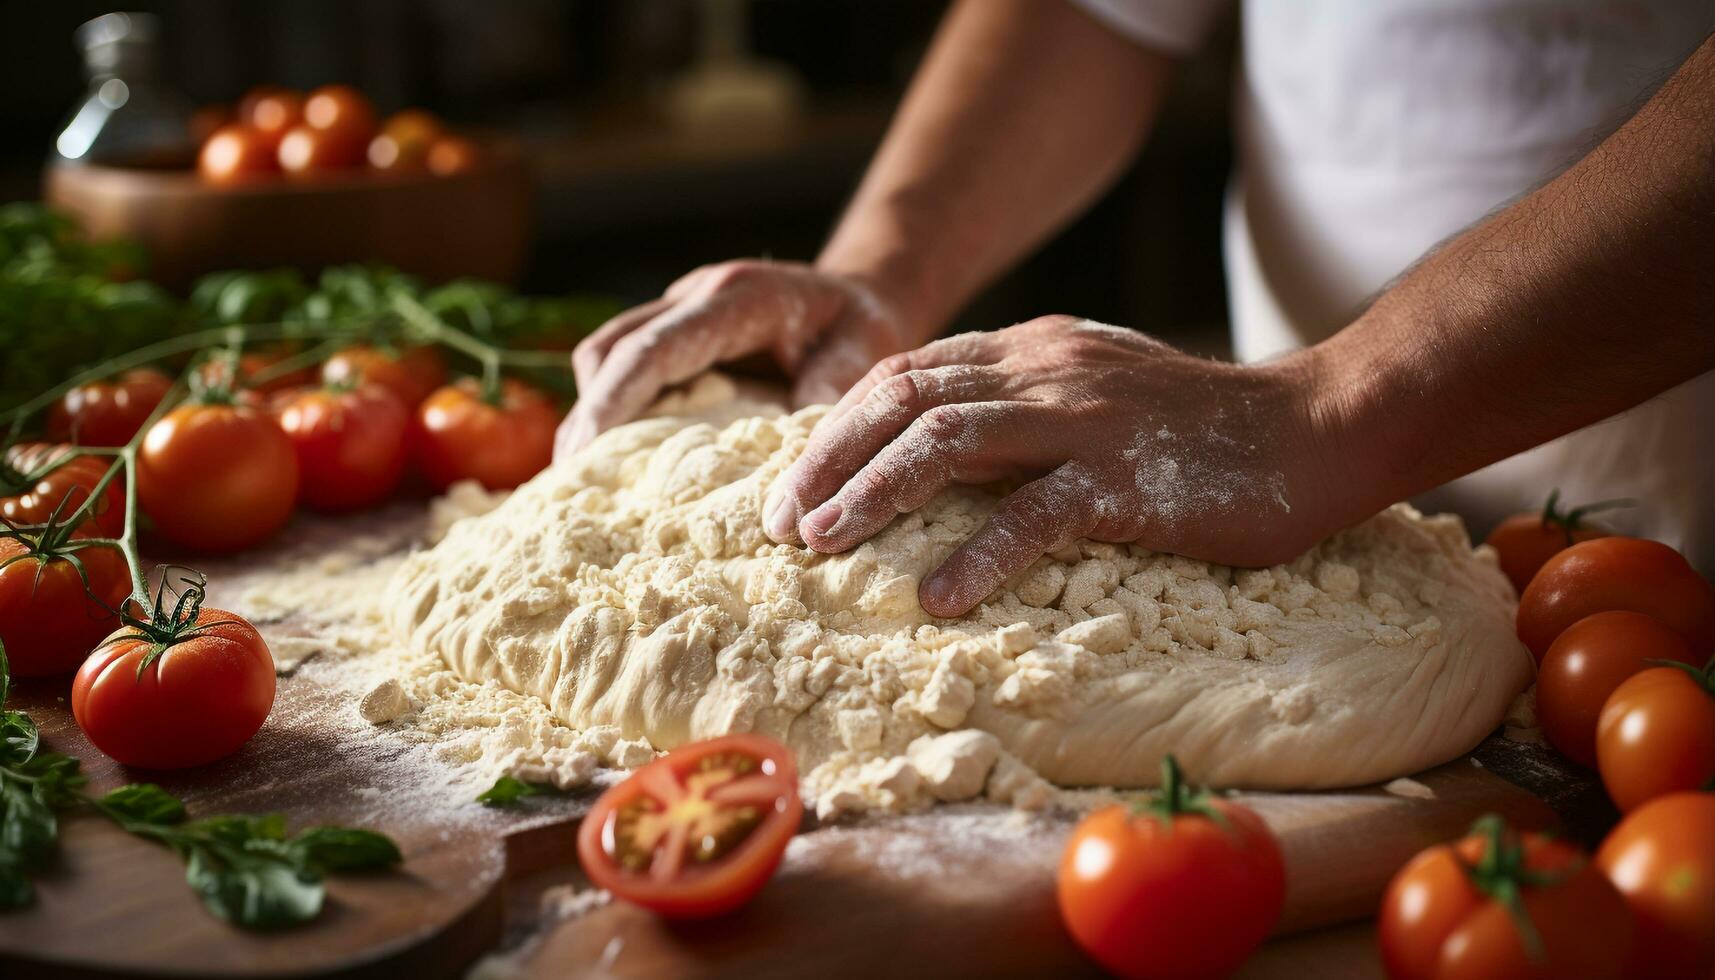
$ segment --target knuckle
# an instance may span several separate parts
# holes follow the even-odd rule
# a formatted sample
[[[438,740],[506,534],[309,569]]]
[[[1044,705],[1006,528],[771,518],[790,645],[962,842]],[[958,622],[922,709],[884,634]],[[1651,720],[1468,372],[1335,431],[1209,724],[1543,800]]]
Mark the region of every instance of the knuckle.
[[[878,384],[874,390],[874,397],[883,409],[897,408],[910,411],[922,403],[924,394],[920,386],[920,374],[914,370],[892,376]]]
[[[958,406],[943,405],[930,409],[923,414],[914,425],[920,432],[920,438],[932,445],[943,448],[950,448],[958,442],[968,426],[964,410]]]
[[[723,262],[711,267],[707,275],[709,285],[712,289],[719,290],[734,288],[753,282],[767,270],[767,264],[755,260],[743,259]]]

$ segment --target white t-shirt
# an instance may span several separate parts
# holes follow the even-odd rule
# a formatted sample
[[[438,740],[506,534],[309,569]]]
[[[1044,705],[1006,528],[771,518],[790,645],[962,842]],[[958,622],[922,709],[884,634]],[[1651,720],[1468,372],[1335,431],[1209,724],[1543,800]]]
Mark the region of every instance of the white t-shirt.
[[[1345,326],[1366,301],[1435,245],[1560,172],[1631,115],[1715,27],[1715,0],[1253,0],[1242,5],[1243,67],[1235,110],[1240,164],[1226,201],[1225,250],[1236,351],[1242,360],[1261,360],[1316,342]],[[1706,574],[1715,570],[1715,374],[1710,372],[1638,408],[1500,463],[1424,496],[1423,506],[1463,513],[1479,533],[1509,513],[1534,510],[1555,486],[1570,503],[1630,496],[1641,505],[1603,518],[1615,528],[1679,546]],[[1198,46],[1224,5],[1214,0],[1076,0],[1092,15],[1134,40],[1173,53]]]

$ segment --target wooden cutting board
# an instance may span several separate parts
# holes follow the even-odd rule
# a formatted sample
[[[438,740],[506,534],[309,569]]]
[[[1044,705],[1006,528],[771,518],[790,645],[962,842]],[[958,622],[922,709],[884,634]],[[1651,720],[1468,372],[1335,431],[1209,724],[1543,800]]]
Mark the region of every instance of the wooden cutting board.
[[[493,812],[461,798],[425,808],[408,766],[381,766],[334,737],[355,696],[297,675],[282,677],[275,712],[265,730],[236,757],[186,775],[128,772],[89,747],[69,715],[65,681],[20,683],[13,703],[37,719],[49,747],[81,758],[97,791],[128,781],[155,781],[186,800],[193,816],[235,812],[283,812],[294,828],[323,823],[373,826],[395,837],[407,857],[399,872],[330,881],[328,907],[317,922],[285,933],[263,934],[239,931],[208,916],[184,883],[178,858],[89,815],[64,818],[62,864],[39,879],[36,907],[0,918],[0,976],[401,976],[456,976],[486,952],[508,948],[507,964],[526,975],[566,976],[598,971],[611,976],[962,974],[1076,973],[1090,969],[1062,932],[1053,905],[1053,871],[1072,817],[1017,815],[991,806],[942,807],[923,814],[808,827],[793,844],[777,880],[748,908],[718,922],[673,926],[622,904],[606,904],[570,918],[552,909],[582,883],[573,852],[574,829],[589,797],[539,799],[523,812]],[[1415,800],[1380,790],[1247,796],[1281,838],[1290,874],[1282,934],[1368,916],[1392,871],[1422,846],[1455,836],[1483,812],[1499,812],[1528,826],[1554,823],[1554,811],[1535,795],[1465,758],[1418,777],[1433,798]],[[1539,759],[1519,769],[1544,772],[1543,785],[1562,786],[1565,775]],[[1504,759],[1529,750],[1493,739],[1480,755]],[[433,746],[400,744],[398,753],[432,752]],[[1315,935],[1280,949],[1316,949]],[[291,625],[263,626],[271,642]],[[300,522],[294,535],[319,533]]]

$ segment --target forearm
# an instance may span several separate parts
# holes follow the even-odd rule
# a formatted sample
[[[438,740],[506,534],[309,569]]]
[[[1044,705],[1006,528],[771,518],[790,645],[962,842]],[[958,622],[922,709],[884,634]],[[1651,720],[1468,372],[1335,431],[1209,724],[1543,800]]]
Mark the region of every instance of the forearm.
[[[965,0],[949,13],[882,146],[848,210],[817,263],[824,270],[863,279],[899,309],[923,342],[939,330],[969,298],[1088,204],[1117,177],[1147,133],[1173,67],[1169,57],[1129,43],[1062,0]]]
[[[1706,42],[1633,119],[1560,177],[1446,244],[1391,288],[1354,325],[1298,358],[1315,379],[1313,419],[1330,434],[1331,468],[1344,470],[1356,490],[1351,512],[1360,514],[1415,494],[1633,406],[1715,366],[1715,125],[1715,39]]]

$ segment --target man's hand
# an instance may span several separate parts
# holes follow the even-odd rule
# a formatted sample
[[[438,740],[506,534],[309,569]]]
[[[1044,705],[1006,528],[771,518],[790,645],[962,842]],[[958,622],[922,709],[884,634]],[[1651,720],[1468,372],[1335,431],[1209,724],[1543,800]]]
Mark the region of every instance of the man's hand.
[[[923,506],[948,485],[985,483],[1007,478],[1030,480],[1003,499],[984,527],[923,581],[919,597],[927,612],[946,617],[961,615],[1040,556],[1084,537],[1243,565],[1265,565],[1291,559],[1328,533],[1332,479],[1325,461],[1338,458],[1318,433],[1308,374],[1299,360],[1248,368],[1189,356],[1135,332],[1054,315],[994,333],[959,335],[882,361],[824,418],[802,456],[776,481],[763,510],[766,531],[778,541],[800,538],[815,551],[831,553],[854,548],[899,515]]]
[[[609,428],[635,418],[664,388],[687,380],[717,364],[766,351],[794,378],[793,399],[799,405],[833,401],[882,357],[913,346],[900,316],[869,286],[854,278],[833,275],[802,264],[739,261],[701,267],[674,283],[660,299],[635,307],[610,320],[577,347],[572,360],[581,397],[559,430],[555,456],[564,457]]]

